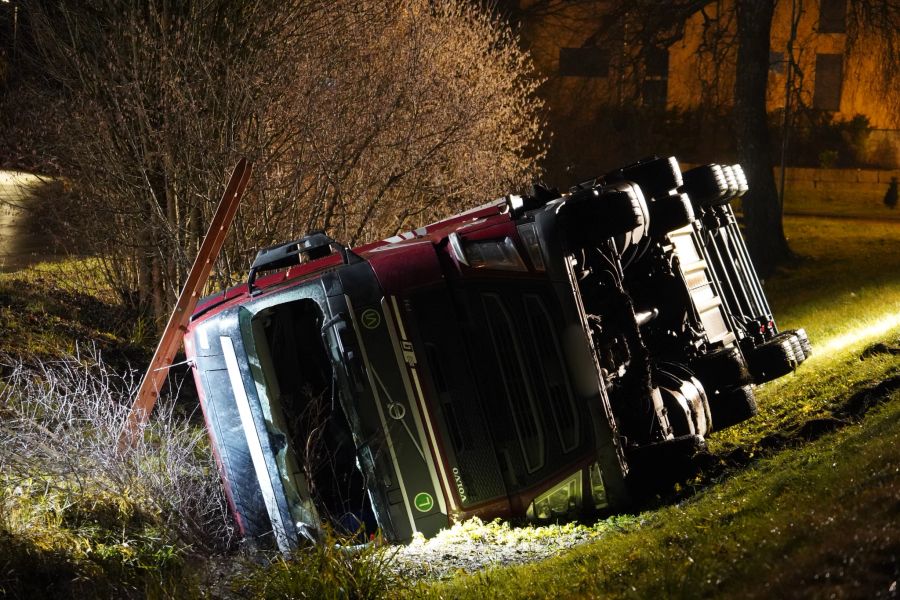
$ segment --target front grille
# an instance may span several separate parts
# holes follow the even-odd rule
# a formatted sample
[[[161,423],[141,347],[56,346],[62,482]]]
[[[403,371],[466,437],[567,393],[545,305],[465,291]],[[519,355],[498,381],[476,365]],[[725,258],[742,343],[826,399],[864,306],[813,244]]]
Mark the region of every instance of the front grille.
[[[540,380],[545,391],[545,404],[553,417],[563,452],[567,453],[577,448],[580,443],[580,427],[572,391],[566,376],[561,349],[553,328],[549,313],[538,295],[526,294],[524,300],[532,343],[532,347],[537,355],[536,363],[530,372]]]
[[[500,367],[502,383],[522,450],[527,471],[532,474],[544,465],[544,438],[538,421],[539,415],[531,389],[527,382],[521,346],[513,328],[513,323],[499,295],[485,292],[482,297],[493,347]]]

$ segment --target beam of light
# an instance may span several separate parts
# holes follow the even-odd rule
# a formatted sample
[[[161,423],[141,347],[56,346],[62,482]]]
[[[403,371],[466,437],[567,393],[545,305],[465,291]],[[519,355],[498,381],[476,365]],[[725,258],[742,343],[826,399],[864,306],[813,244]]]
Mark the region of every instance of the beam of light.
[[[900,326],[900,312],[893,312],[885,315],[876,321],[866,326],[854,329],[844,334],[828,339],[825,343],[820,345],[814,344],[813,348],[815,353],[813,357],[822,356],[828,356],[845,348],[863,340],[883,335],[892,329]]]
[[[0,170],[0,201],[14,202],[21,200],[23,196],[31,192],[30,188],[35,187],[48,182],[49,178],[23,172]]]
[[[0,184],[5,185],[32,185],[46,180],[47,178],[25,172],[6,170],[0,170]]]

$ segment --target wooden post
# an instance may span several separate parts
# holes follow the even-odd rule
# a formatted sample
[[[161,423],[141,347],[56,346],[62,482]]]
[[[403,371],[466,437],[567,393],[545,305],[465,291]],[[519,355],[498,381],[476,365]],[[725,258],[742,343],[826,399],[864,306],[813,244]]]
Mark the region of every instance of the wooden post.
[[[161,387],[167,376],[167,371],[180,347],[183,335],[201,293],[206,284],[213,265],[220,252],[249,180],[252,165],[243,157],[235,167],[184,285],[132,405],[123,433],[119,441],[120,448],[134,445],[142,427],[148,420],[158,398]]]

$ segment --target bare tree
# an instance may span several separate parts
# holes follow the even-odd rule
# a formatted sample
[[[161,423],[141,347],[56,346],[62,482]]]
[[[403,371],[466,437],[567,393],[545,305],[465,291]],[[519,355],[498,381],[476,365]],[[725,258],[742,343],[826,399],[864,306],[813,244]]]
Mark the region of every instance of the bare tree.
[[[174,300],[224,183],[223,175],[241,154],[256,162],[255,174],[218,269],[216,285],[228,284],[232,275],[244,271],[254,248],[323,227],[342,240],[357,244],[524,184],[541,156],[539,109],[530,61],[517,47],[513,35],[485,13],[460,0],[336,0],[259,0],[253,3],[98,0],[89,5],[73,2],[28,5],[42,67],[51,88],[63,96],[56,155],[78,192],[73,228],[101,256],[107,277],[124,301],[150,309],[158,318]]]
[[[736,0],[738,46],[736,70],[739,74],[735,79],[734,111],[739,159],[753,185],[743,201],[747,240],[756,267],[762,277],[768,276],[790,253],[783,231],[780,205],[772,169],[773,161],[771,154],[766,105],[767,80],[769,67],[770,33],[776,0]]]

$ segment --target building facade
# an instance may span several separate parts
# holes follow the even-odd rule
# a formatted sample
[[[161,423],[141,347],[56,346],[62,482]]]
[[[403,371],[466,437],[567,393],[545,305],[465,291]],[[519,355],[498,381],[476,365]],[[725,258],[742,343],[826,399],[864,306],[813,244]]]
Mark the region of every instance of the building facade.
[[[656,13],[635,14],[625,3],[596,0],[525,0],[518,3],[523,39],[540,71],[547,79],[544,89],[554,129],[588,131],[605,114],[632,108],[674,112],[713,110],[726,115],[733,101],[737,44],[734,0],[713,0],[686,17],[667,13],[666,3],[660,2]],[[891,92],[883,76],[883,49],[875,36],[849,34],[852,26],[849,0],[782,0],[777,2],[772,27],[767,107],[772,114],[784,110],[816,115],[818,122],[849,122],[855,118],[865,130],[859,141],[858,161],[887,168],[897,168],[900,146],[900,94]],[[656,28],[654,36],[644,35],[647,23]]]

